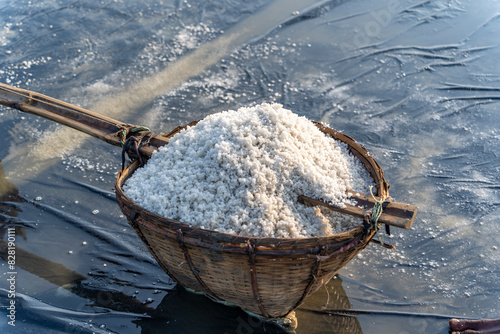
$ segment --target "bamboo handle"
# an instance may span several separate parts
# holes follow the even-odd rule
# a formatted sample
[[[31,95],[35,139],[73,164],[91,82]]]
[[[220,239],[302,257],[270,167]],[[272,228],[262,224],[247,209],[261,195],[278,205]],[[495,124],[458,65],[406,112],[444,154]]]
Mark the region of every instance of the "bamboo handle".
[[[329,208],[329,209],[358,217],[363,218],[367,210],[372,209],[375,204],[375,199],[371,196],[351,191],[346,192],[350,194],[349,198],[356,201],[357,205],[353,205],[345,204],[341,207],[330,204],[322,200],[315,199],[302,195],[298,196],[299,200],[314,205],[318,205]],[[404,229],[410,229],[415,219],[417,211],[417,207],[409,204],[394,202],[390,202],[385,207],[382,214],[378,220],[378,222]]]
[[[45,118],[70,127],[97,138],[115,146],[122,146],[120,139],[116,134],[126,127],[131,125],[113,119],[73,105],[41,94],[0,83],[0,104]],[[154,147],[158,147],[168,144],[168,139],[162,136],[156,136],[150,140],[150,145]],[[154,151],[154,148],[146,146],[141,149],[141,153],[149,158]]]

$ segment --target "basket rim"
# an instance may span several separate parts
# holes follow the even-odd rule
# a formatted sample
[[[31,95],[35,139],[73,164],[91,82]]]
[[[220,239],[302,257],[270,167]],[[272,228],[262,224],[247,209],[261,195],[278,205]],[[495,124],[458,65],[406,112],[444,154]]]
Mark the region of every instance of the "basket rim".
[[[355,239],[372,239],[374,232],[364,236],[364,228],[359,226],[345,232],[324,236],[297,238],[258,237],[237,235],[193,226],[183,222],[165,217],[146,209],[129,198],[121,188],[139,167],[139,161],[136,160],[126,166],[123,171],[119,171],[115,185],[116,198],[122,209],[125,205],[135,214],[140,213],[143,218],[142,225],[163,234],[181,233],[189,238],[208,241],[210,245],[220,243],[246,249],[249,243],[260,249],[264,248],[299,249],[305,246],[321,247],[325,245],[343,243],[348,244]],[[318,122],[312,121],[321,131],[348,145],[349,151],[359,159],[374,180],[376,187],[375,195],[385,198],[389,196],[389,186],[384,177],[382,168],[368,152],[366,148],[358,143],[351,137]],[[179,127],[165,137],[170,138],[183,128]],[[136,219],[126,214],[130,220]],[[191,126],[197,123],[197,121],[187,125]]]

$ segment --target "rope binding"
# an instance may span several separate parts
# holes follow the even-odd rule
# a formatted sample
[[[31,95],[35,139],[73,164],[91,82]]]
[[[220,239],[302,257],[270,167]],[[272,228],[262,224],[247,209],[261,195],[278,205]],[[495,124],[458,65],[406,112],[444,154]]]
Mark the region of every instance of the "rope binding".
[[[369,234],[371,230],[374,230],[376,235],[380,229],[381,225],[378,221],[383,212],[383,211],[392,200],[391,196],[385,199],[377,199],[374,194],[372,190],[373,186],[370,186],[370,193],[375,203],[373,207],[365,216],[363,225],[365,233],[365,237]],[[378,240],[372,239],[372,241],[390,249],[394,249],[395,247],[391,245],[385,243]],[[386,224],[385,227],[385,231],[387,235],[391,235],[390,230],[390,226]]]
[[[139,126],[127,124],[122,126],[120,130],[114,135],[120,138],[120,141],[122,145],[122,170],[124,170],[125,164],[125,155],[127,154],[131,160],[138,159],[141,167],[144,165],[144,160],[140,152],[141,148],[149,144],[151,139],[155,136],[148,127],[143,126]]]

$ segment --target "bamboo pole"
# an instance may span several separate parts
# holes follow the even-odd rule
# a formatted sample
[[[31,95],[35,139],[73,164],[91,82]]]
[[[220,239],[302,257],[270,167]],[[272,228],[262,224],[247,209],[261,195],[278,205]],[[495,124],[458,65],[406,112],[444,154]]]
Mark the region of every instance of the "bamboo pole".
[[[121,122],[108,117],[38,93],[0,83],[0,104],[25,112],[39,116],[69,127],[104,141],[115,146],[122,146],[121,139],[118,134],[125,129],[134,127],[134,125]],[[150,145],[157,148],[161,146],[166,145],[169,141],[164,137],[158,136],[151,139]],[[153,148],[146,146],[141,149],[141,153],[149,158],[154,151]]]

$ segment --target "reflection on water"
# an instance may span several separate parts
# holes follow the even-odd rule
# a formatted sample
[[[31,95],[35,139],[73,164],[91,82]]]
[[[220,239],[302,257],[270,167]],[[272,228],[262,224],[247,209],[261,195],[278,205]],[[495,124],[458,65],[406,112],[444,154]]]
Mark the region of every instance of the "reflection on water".
[[[19,212],[19,207],[16,203],[24,202],[24,199],[19,194],[19,192],[15,185],[7,181],[2,165],[0,160],[0,231],[0,236],[2,240],[6,239],[7,231],[8,227],[14,225],[13,222],[15,222]],[[26,241],[26,232],[23,226],[14,226],[16,235],[21,235]]]
[[[352,305],[343,286],[343,281],[339,276],[335,276],[328,285],[321,289],[312,297],[305,302],[297,311],[297,316],[300,320],[299,327],[296,333],[305,333],[309,332],[314,333],[347,333],[362,334],[363,332],[360,323],[355,314],[344,313],[352,308]]]
[[[320,290],[297,311],[300,333],[354,332],[378,333],[447,332],[446,316],[498,317],[500,238],[497,222],[500,213],[498,144],[500,139],[498,104],[500,88],[498,30],[500,22],[497,3],[488,1],[366,1],[196,1],[81,1],[65,4],[41,0],[36,2],[7,0],[0,5],[0,80],[85,107],[102,106],[100,111],[114,113],[117,118],[164,132],[214,112],[266,101],[282,103],[285,107],[314,120],[327,122],[363,143],[383,167],[393,198],[419,206],[419,215],[411,231],[394,231],[388,242],[398,247],[393,252],[371,245],[339,273],[341,277]],[[0,172],[0,212],[2,240],[7,241],[7,228],[14,227],[18,257],[18,317],[27,331],[126,333],[153,332],[156,328],[190,332],[273,332],[257,323],[239,310],[225,307],[175,287],[125,222],[113,198],[112,187],[120,163],[119,152],[95,140],[88,140],[76,151],[60,155],[52,147],[69,140],[53,124],[2,107],[0,125],[5,138],[0,153],[7,180]],[[36,167],[31,159],[36,146],[49,158],[44,168]],[[151,89],[134,97],[121,94],[145,81]],[[203,55],[203,50],[213,50],[205,63],[190,64]],[[233,31],[241,32],[240,39],[228,38]],[[0,331],[7,327],[3,315],[0,319]],[[0,275],[0,289],[8,284]],[[10,158],[16,156],[24,157],[25,163]],[[0,260],[3,276],[7,264]],[[9,301],[2,292],[1,305]],[[170,67],[169,75],[159,74]],[[337,312],[344,307],[353,312]]]

